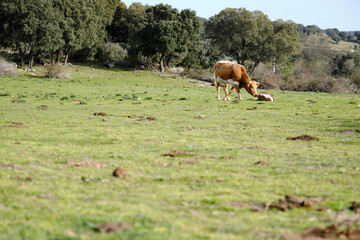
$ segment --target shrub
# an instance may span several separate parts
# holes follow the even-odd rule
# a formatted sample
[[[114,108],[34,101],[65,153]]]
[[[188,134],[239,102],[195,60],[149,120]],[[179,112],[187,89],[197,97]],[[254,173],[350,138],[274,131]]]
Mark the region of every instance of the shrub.
[[[353,84],[354,84],[360,88],[360,68],[356,68],[354,72],[350,78]]]
[[[55,65],[53,66],[48,66],[47,69],[46,77],[51,78],[65,79],[69,79],[71,78],[69,72],[68,74],[65,70],[66,67],[61,65]]]
[[[0,59],[0,77],[7,76],[15,76],[17,74],[16,67],[17,67],[15,63],[11,63],[1,58]]]
[[[270,66],[266,65],[261,63],[256,69],[254,75],[253,79],[256,80],[261,83],[260,88],[265,89],[276,89],[276,90],[280,89],[283,84],[283,80],[282,79],[279,75],[274,73]]]
[[[100,47],[99,47],[97,52],[95,56],[95,60],[96,59],[99,61],[107,62],[112,61],[120,61],[127,57],[127,50],[122,48],[119,44],[115,43],[107,43]]]

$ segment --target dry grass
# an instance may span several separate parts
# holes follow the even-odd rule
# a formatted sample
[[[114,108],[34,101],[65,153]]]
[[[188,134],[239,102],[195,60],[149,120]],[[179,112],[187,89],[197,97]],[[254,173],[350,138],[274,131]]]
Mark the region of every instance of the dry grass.
[[[47,67],[46,77],[50,78],[65,79],[71,79],[70,74],[65,71],[66,67],[62,65],[53,65],[55,66],[51,66]]]
[[[17,67],[15,63],[11,63],[1,58],[0,59],[0,77],[7,76],[15,76],[17,74],[16,67]]]

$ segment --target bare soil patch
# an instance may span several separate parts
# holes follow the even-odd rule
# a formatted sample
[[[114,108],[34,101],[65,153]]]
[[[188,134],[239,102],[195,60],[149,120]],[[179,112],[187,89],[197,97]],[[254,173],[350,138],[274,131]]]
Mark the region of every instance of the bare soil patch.
[[[336,240],[336,239],[343,240],[356,240],[360,239],[360,229],[358,228],[348,228],[343,230],[339,229],[339,227],[335,225],[332,225],[325,228],[315,227],[311,227],[307,229],[301,233],[297,234],[289,234],[284,236],[284,240],[319,240],[323,239]]]
[[[262,165],[266,166],[267,165],[271,165],[271,164],[264,161],[259,161],[254,164],[256,165]]]
[[[141,118],[136,121],[154,121],[158,120],[158,119],[154,117],[149,117],[145,118],[143,117],[139,117]]]
[[[24,177],[16,176],[16,178],[18,181],[25,182],[31,182],[33,179],[30,177],[22,178]]]
[[[94,229],[99,232],[104,233],[108,233],[116,231],[122,231],[131,230],[132,228],[132,226],[130,224],[122,222],[112,223],[108,222],[104,222],[106,223],[103,223],[96,225]]]
[[[253,146],[249,147],[243,146],[242,149],[248,149],[263,150],[270,150],[270,149],[260,146]]]
[[[36,107],[39,109],[44,110],[48,108],[48,106],[46,105],[40,105]]]
[[[273,208],[278,209],[282,211],[286,211],[290,209],[304,207],[312,207],[316,205],[322,201],[323,200],[322,198],[304,197],[297,197],[289,195],[286,195],[284,199],[280,199],[278,202],[274,202],[269,204],[267,202],[267,208]]]
[[[180,160],[179,165],[195,165],[200,163],[198,161],[194,161],[188,160],[190,161],[181,161]]]
[[[164,156],[177,157],[182,156],[186,156],[190,157],[195,155],[187,152],[184,152],[176,150],[172,150],[172,151],[166,154],[161,155]]]
[[[319,141],[319,138],[308,135],[300,135],[302,136],[292,137],[288,137],[287,140],[295,140],[310,141]]]
[[[209,119],[210,117],[205,116],[201,115],[198,116],[194,118],[197,119]]]
[[[108,165],[108,163],[93,161],[82,161],[84,162],[71,163],[67,164],[67,166],[74,167],[89,167],[98,168],[102,168]]]
[[[13,169],[17,167],[15,164],[11,163],[0,163],[0,169],[5,169],[6,168]]]
[[[307,207],[312,207],[319,203],[324,199],[320,198],[300,197],[295,197],[290,195],[286,195],[284,199],[277,200],[279,201],[277,202],[270,202],[262,204],[250,203],[233,202],[228,204],[230,206],[241,208],[249,208],[254,211],[258,211],[262,212],[266,211],[270,209],[275,209],[283,211],[285,211],[296,208]]]
[[[28,128],[28,126],[23,123],[19,122],[12,122],[12,124],[8,125],[8,127],[12,127],[23,128]]]
[[[124,169],[120,167],[116,168],[113,172],[112,176],[114,177],[121,178],[126,178],[127,175]]]
[[[358,129],[353,130],[351,129],[346,129],[339,131],[338,134],[351,135],[356,133],[360,133],[360,130]]]
[[[96,112],[92,115],[97,116],[107,116],[108,114],[104,112]]]

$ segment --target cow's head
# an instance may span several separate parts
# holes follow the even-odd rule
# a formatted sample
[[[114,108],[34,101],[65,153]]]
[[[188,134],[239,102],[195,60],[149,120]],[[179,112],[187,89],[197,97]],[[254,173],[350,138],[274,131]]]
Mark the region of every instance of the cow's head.
[[[249,81],[249,82],[245,84],[245,88],[249,94],[250,94],[255,97],[258,95],[257,92],[257,87],[261,84],[255,81]]]

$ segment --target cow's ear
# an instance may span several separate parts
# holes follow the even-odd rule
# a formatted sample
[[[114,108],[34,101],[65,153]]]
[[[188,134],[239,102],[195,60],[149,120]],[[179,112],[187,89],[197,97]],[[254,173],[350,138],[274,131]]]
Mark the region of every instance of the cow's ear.
[[[260,85],[260,83],[256,82],[257,87],[261,86]]]

